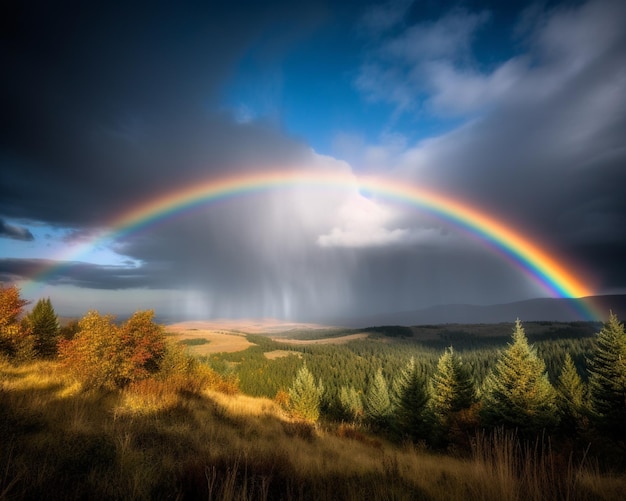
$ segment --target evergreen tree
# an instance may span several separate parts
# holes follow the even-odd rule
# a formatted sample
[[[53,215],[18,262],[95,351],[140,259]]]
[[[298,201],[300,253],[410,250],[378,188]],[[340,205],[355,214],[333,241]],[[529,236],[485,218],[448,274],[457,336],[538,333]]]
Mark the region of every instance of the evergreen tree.
[[[360,420],[363,416],[364,411],[362,399],[358,392],[351,386],[341,386],[339,397],[342,410],[348,417],[354,421]]]
[[[466,367],[451,346],[439,359],[436,371],[431,380],[431,405],[435,419],[442,427],[447,427],[453,414],[470,407],[476,401],[476,393],[473,381],[467,366]]]
[[[316,386],[313,376],[305,364],[299,370],[291,386],[288,391],[290,399],[290,403],[291,409],[294,415],[300,418],[314,422],[319,419],[320,411],[320,405],[323,393],[323,386],[320,380]]]
[[[428,391],[426,374],[415,362],[412,357],[394,384],[394,398],[396,411],[395,414],[397,427],[399,432],[415,441],[426,438],[430,427],[430,417],[428,414],[428,405],[430,396]]]
[[[575,367],[573,360],[568,352],[566,354],[564,363],[556,385],[557,395],[557,403],[561,420],[561,427],[567,431],[573,431],[579,427],[584,416],[585,386]]]
[[[555,401],[555,391],[548,379],[543,360],[539,358],[534,347],[529,345],[522,325],[518,318],[512,337],[513,341],[501,355],[494,368],[485,381],[482,417],[487,424],[496,426],[500,425],[517,428],[521,431],[534,431],[557,424],[557,411]]]
[[[367,391],[364,408],[366,416],[375,427],[382,428],[386,427],[389,423],[392,412],[392,405],[388,385],[382,373],[382,369],[379,368]]]
[[[26,317],[29,326],[34,337],[34,347],[36,355],[40,357],[51,357],[57,354],[57,345],[60,329],[58,318],[52,306],[50,299],[40,299],[36,304],[32,311]]]
[[[609,319],[604,325],[596,337],[592,354],[589,364],[589,382],[590,400],[593,413],[596,422],[600,428],[620,439],[626,438],[626,431],[624,427],[626,420],[626,336],[623,324],[620,323],[615,314],[611,313]]]

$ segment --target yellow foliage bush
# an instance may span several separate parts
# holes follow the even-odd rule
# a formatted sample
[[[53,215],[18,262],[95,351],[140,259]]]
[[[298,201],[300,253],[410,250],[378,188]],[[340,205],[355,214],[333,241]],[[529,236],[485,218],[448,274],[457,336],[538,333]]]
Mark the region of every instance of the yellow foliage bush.
[[[59,348],[59,354],[63,365],[88,387],[121,388],[131,383],[145,378],[159,370],[161,361],[166,351],[165,337],[161,326],[153,322],[154,311],[138,311],[126,322],[118,326],[111,315],[102,316],[98,311],[90,311],[79,321],[79,331],[72,340],[61,340]]]
[[[32,337],[31,332],[27,324],[21,321],[24,307],[28,304],[28,301],[21,298],[19,288],[14,285],[7,287],[0,285],[0,352],[6,355],[10,358],[20,360],[31,360],[34,356],[34,341]]]

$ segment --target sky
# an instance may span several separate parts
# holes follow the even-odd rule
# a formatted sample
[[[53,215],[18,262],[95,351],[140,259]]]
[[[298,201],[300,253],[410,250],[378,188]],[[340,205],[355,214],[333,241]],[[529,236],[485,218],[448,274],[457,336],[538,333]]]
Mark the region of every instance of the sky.
[[[77,316],[92,308],[121,315],[151,307],[164,318],[275,318],[310,321],[414,310],[441,304],[494,304],[555,295],[485,239],[413,206],[358,189],[328,190],[301,185],[242,194],[203,206],[136,231],[99,237],[122,215],[166,194],[226,177],[256,175],[271,171],[335,173],[357,181],[367,176],[432,191],[481,211],[532,240],[598,295],[626,292],[626,3],[620,0],[531,2],[396,0],[379,2],[335,1],[82,2],[8,1],[0,14],[0,235],[0,282],[17,283],[28,300],[49,296],[58,313]]]

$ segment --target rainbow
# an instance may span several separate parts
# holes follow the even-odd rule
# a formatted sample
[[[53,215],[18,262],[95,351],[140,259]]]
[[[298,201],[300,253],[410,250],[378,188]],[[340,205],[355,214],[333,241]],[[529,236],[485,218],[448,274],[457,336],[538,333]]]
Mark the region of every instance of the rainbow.
[[[71,256],[64,256],[64,261],[77,261],[82,253],[104,242],[128,236],[174,216],[217,201],[252,193],[298,186],[326,189],[357,190],[416,208],[448,221],[487,242],[519,265],[554,297],[579,298],[592,295],[593,291],[555,258],[526,236],[510,228],[504,223],[459,200],[432,191],[385,179],[370,177],[357,178],[351,173],[308,171],[265,171],[258,173],[247,173],[235,176],[213,179],[169,192],[136,206],[113,219],[106,226],[107,230],[95,237]],[[30,280],[42,281],[63,266],[56,264],[42,271]],[[585,310],[585,316],[595,320],[600,317],[580,301],[581,308]]]

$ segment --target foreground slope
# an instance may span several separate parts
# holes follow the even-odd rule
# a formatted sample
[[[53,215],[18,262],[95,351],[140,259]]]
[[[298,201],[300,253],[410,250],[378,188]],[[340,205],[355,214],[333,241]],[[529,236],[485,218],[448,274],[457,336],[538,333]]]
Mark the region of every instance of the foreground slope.
[[[396,447],[351,426],[317,427],[290,419],[276,403],[270,400],[205,391],[199,395],[168,392],[167,386],[146,385],[123,391],[84,392],[51,361],[16,366],[0,361],[0,499],[370,499],[561,499],[566,492],[568,499],[618,499],[626,487],[626,479],[601,476],[591,470],[569,466],[560,458],[517,464],[506,437],[495,445],[478,437],[473,457],[463,459],[435,455],[410,447]]]

